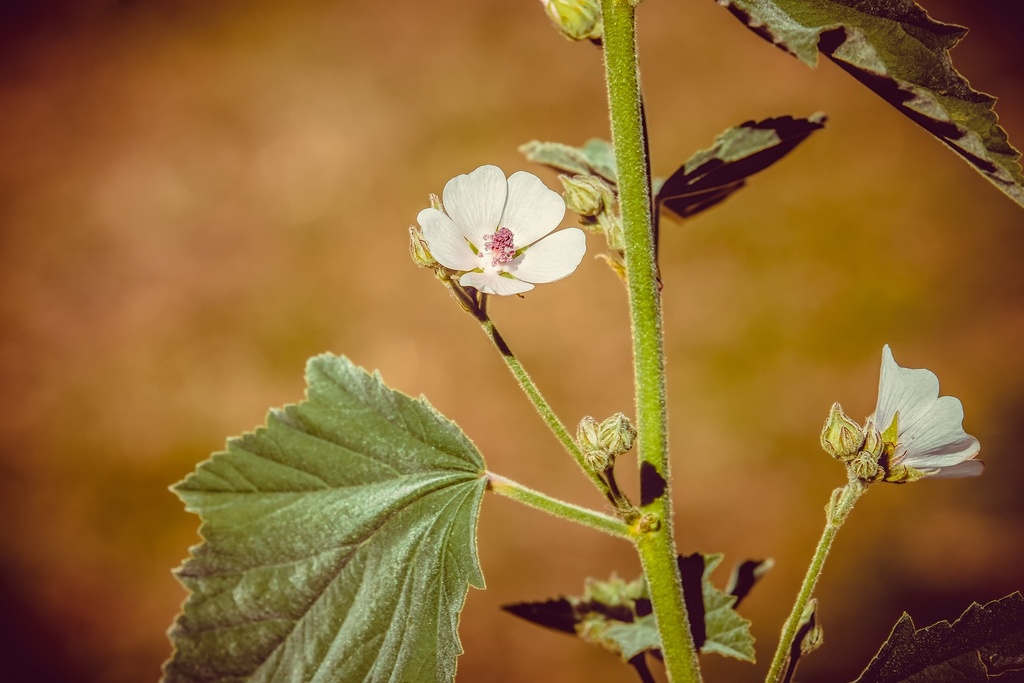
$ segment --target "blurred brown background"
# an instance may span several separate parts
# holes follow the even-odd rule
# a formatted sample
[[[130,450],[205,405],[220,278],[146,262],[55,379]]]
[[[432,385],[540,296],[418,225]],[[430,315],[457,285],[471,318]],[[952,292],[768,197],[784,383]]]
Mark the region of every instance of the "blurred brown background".
[[[484,163],[527,169],[515,148],[532,137],[575,143],[607,134],[600,53],[557,36],[535,1],[352,2],[6,1],[0,10],[0,419],[0,681],[154,681],[169,650],[165,634],[185,594],[170,573],[197,539],[197,522],[167,489],[231,436],[260,424],[268,407],[300,399],[304,359],[325,349],[346,354],[407,393],[422,393],[469,432],[496,471],[581,504],[602,504],[541,424],[474,323],[406,256],[407,226],[449,178]],[[816,434],[834,399],[859,420],[873,410],[881,345],[890,342],[900,364],[937,371],[944,391],[964,400],[967,430],[980,438],[988,468],[982,479],[875,487],[839,537],[819,591],[826,645],[801,668],[802,681],[848,681],[858,673],[904,608],[922,626],[1023,587],[1021,426],[1024,421],[1024,212],[930,137],[828,62],[813,71],[752,35],[712,1],[649,0],[640,9],[642,55],[655,173],[666,174],[722,130],[750,118],[827,111],[830,126],[730,202],[687,225],[665,224],[662,245],[673,453],[680,549],[724,552],[728,562],[771,556],[778,564],[741,609],[754,623],[760,654],[756,667],[705,657],[710,680],[759,681],[822,524],[822,508],[843,472],[819,450]],[[499,604],[578,591],[584,576],[635,575],[639,567],[629,546],[489,496],[480,521],[480,551],[489,589],[470,593],[463,619],[460,681],[632,681],[634,675],[609,655],[500,613]],[[573,278],[492,306],[498,324],[566,422],[632,408],[625,292],[601,262],[588,257]],[[970,3],[931,0],[932,16],[975,27],[953,56],[976,88],[1001,95],[1000,119],[1018,146],[1024,145],[1024,20],[1017,0]],[[619,469],[635,485],[631,458]]]

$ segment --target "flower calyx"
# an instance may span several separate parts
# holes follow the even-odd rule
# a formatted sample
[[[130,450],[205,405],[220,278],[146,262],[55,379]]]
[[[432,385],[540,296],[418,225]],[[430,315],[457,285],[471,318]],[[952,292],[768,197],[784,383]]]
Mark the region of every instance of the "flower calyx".
[[[411,258],[416,265],[423,268],[436,268],[440,265],[437,260],[433,258],[426,241],[420,228],[416,226],[409,226],[410,244],[409,246]]]

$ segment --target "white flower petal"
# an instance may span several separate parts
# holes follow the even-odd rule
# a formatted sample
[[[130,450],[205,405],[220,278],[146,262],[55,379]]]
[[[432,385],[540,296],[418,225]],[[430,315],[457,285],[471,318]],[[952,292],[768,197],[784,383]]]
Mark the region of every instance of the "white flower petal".
[[[519,259],[513,272],[517,278],[534,283],[546,283],[559,280],[573,273],[583,258],[586,248],[584,232],[577,228],[569,228],[544,238],[527,249]]]
[[[455,270],[471,270],[479,266],[479,260],[467,243],[459,230],[450,218],[440,211],[433,208],[428,208],[421,211],[418,215],[417,220],[423,230],[423,236],[432,255],[437,261],[446,267]]]
[[[949,396],[938,397],[939,385],[937,377],[929,370],[901,368],[894,359],[887,344],[883,349],[878,401],[874,417],[879,428],[884,431],[898,412],[898,419],[896,463],[922,470],[939,470],[928,476],[972,476],[980,473],[979,465],[966,465],[980,450],[979,441],[962,430],[963,409],[959,399]]]
[[[491,165],[484,165],[467,174],[460,175],[450,180],[443,189],[443,202],[444,208],[464,237],[470,241],[478,250],[482,249],[482,235],[495,233],[506,202],[508,186],[503,172],[498,167]]]
[[[930,478],[949,478],[977,476],[983,473],[984,467],[983,462],[976,460],[968,460],[949,467],[945,467],[933,474],[929,475]]]
[[[562,220],[566,209],[564,201],[560,195],[547,187],[536,175],[523,171],[511,174],[507,181],[508,195],[500,221],[500,226],[509,228],[514,236],[515,248],[520,249],[533,243],[554,230]]]
[[[934,401],[928,411],[905,421],[901,413],[897,440],[899,445],[906,450],[906,455],[902,461],[903,464],[919,468],[951,466],[970,458],[979,453],[980,445],[976,438],[965,433],[962,427],[963,411],[961,402],[954,397],[944,396]]]
[[[937,377],[930,370],[902,368],[895,361],[888,345],[884,345],[882,355],[882,361],[877,404],[874,416],[878,428],[883,431],[890,425],[895,414],[899,411],[901,432],[904,424],[918,420],[921,412],[926,412],[930,406],[938,397],[939,385]]]
[[[522,293],[533,289],[534,285],[520,280],[502,276],[496,271],[488,272],[469,272],[462,275],[459,281],[461,285],[474,287],[482,292],[487,294],[510,295]]]

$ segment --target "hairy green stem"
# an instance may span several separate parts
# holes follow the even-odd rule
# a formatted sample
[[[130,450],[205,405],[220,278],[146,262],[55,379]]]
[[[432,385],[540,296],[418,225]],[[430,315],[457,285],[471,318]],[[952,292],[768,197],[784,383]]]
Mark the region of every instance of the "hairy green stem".
[[[779,683],[783,678],[787,670],[787,666],[794,639],[800,627],[804,611],[812,597],[836,534],[845,521],[856,502],[867,489],[867,485],[852,475],[848,483],[843,487],[834,491],[826,510],[826,524],[790,614],[786,621],[766,679],[766,683]]]
[[[660,633],[666,669],[670,682],[701,681],[700,669],[684,604],[673,532],[667,438],[661,303],[653,231],[649,176],[640,93],[635,24],[635,0],[602,0],[604,35],[605,68],[625,241],[627,274],[632,323],[639,458],[641,473],[641,504],[636,543],[651,592],[652,604]]]
[[[627,540],[632,540],[631,528],[620,519],[566,502],[553,498],[542,493],[528,488],[511,480],[488,471],[486,475],[489,487],[493,492],[565,520],[578,523]]]
[[[587,466],[584,455],[569,432],[553,411],[525,369],[512,352],[490,319],[485,315],[477,317],[484,331],[499,352],[507,366],[541,417],[565,448],[572,456],[583,471],[605,497],[613,501],[613,497],[607,482],[594,470]]]

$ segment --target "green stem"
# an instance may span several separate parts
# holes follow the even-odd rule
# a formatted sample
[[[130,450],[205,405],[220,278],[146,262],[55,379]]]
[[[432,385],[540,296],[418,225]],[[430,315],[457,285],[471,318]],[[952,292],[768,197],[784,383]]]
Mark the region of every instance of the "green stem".
[[[502,476],[487,471],[488,486],[493,492],[565,520],[572,521],[627,540],[632,540],[632,534],[629,526],[617,518],[553,498],[542,493],[528,488]]]
[[[636,543],[651,592],[652,604],[659,628],[667,675],[674,683],[702,680],[682,594],[673,531],[667,440],[662,314],[654,243],[648,161],[645,149],[635,31],[635,0],[602,0],[606,76],[618,177],[618,186],[626,249],[627,280],[632,318],[639,458],[641,473],[641,512]]]
[[[490,319],[485,314],[477,317],[484,331],[497,349],[511,372],[541,417],[579,466],[606,498],[613,500],[612,494],[606,481],[595,471],[586,465],[584,455],[566,428],[553,411],[527,372],[512,352]]]
[[[766,683],[780,683],[787,670],[787,666],[794,639],[801,625],[801,621],[805,610],[812,597],[836,534],[845,521],[856,502],[867,489],[867,485],[851,475],[850,481],[843,488],[834,490],[827,509],[826,524],[791,612],[784,625],[781,636],[766,678]]]

